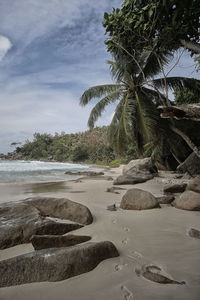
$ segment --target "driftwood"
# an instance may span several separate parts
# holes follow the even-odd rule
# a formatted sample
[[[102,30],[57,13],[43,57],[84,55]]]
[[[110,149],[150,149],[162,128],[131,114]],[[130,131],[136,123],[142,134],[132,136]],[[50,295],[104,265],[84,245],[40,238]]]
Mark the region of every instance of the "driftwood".
[[[200,103],[197,103],[193,104],[186,104],[178,106],[159,106],[158,108],[162,110],[162,112],[160,116],[163,118],[174,118],[179,120],[182,119],[187,119],[195,121],[200,122]]]

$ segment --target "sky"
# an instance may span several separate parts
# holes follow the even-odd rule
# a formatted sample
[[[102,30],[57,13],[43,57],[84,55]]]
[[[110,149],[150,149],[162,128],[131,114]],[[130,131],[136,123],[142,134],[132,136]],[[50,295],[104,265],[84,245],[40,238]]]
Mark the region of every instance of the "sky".
[[[112,82],[106,60],[110,58],[104,43],[105,37],[102,23],[104,11],[110,12],[113,7],[121,7],[122,0],[33,0],[0,0],[0,153],[15,150],[10,147],[11,142],[23,142],[27,139],[31,139],[34,132],[47,133],[64,132],[69,133],[87,130],[87,120],[94,102],[84,107],[79,106],[80,95],[90,86]],[[186,53],[181,60],[178,72],[183,76],[198,77],[192,73],[193,62]],[[98,122],[99,126],[110,123],[113,113],[112,106]]]

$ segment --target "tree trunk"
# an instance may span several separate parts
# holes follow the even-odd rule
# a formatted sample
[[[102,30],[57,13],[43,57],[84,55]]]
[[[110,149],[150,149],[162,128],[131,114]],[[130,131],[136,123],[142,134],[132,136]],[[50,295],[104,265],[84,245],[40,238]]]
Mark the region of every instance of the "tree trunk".
[[[192,175],[200,174],[200,158],[198,158],[194,152],[190,154],[185,161],[180,164],[177,168],[177,171],[181,173],[183,173],[187,172],[191,175],[194,176]]]
[[[187,135],[177,128],[171,125],[170,127],[173,132],[174,132],[183,138],[183,139],[194,153],[200,158],[200,149],[198,149],[198,148],[190,139]]]
[[[200,103],[195,103],[191,104],[185,104],[178,106],[169,106],[171,107],[164,106],[160,106],[157,108],[162,109],[161,117],[164,118],[175,118],[179,120],[182,119],[186,119],[195,121],[200,122]]]

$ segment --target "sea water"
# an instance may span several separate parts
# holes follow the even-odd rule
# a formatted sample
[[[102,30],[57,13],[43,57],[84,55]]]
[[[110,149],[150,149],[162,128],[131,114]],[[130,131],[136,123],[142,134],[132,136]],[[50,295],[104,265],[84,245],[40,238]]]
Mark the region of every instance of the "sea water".
[[[68,171],[86,171],[90,169],[90,166],[78,164],[65,163],[53,162],[31,161],[16,160],[14,161],[0,160],[0,183],[23,182],[30,182],[57,181],[74,179],[74,176],[66,175],[65,172]]]

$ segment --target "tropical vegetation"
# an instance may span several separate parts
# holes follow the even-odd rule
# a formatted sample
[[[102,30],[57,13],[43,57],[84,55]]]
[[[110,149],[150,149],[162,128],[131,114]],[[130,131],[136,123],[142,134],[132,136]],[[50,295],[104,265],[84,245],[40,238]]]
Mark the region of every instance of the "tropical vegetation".
[[[17,146],[15,151],[10,154],[11,158],[19,159],[38,160],[44,160],[66,162],[64,161],[91,163],[108,165],[111,164],[111,166],[117,166],[121,163],[127,162],[133,157],[135,157],[135,149],[133,145],[130,146],[126,153],[122,156],[116,153],[112,147],[108,144],[107,139],[107,126],[97,127],[92,130],[73,134],[68,134],[64,133],[64,132],[60,134],[56,133],[53,135],[45,133],[43,134],[35,133],[32,141],[28,140],[21,146]],[[16,145],[19,143],[13,143]]]
[[[160,118],[159,105],[169,106],[174,104],[169,98],[169,89],[175,90],[176,95],[183,90],[193,94],[199,103],[200,95],[200,81],[194,78],[176,77],[169,77],[170,72],[178,62],[180,58],[170,67],[175,51],[180,51],[181,56],[184,50],[183,46],[188,48],[192,56],[198,52],[199,32],[199,5],[197,0],[187,1],[182,1],[175,0],[168,1],[156,0],[150,1],[144,0],[124,0],[121,9],[113,9],[112,14],[105,13],[103,23],[106,30],[107,38],[105,42],[108,51],[113,59],[109,61],[111,74],[115,83],[91,87],[84,92],[80,100],[81,106],[96,98],[100,99],[92,110],[88,122],[89,127],[93,128],[96,121],[109,104],[116,103],[116,109],[108,131],[108,137],[111,145],[121,154],[131,143],[135,143],[138,157],[149,155],[162,164],[169,166],[170,161],[174,160],[171,165],[176,165],[186,158],[193,149],[193,142],[200,146],[200,138],[194,134],[194,130],[200,132],[200,125],[192,121],[184,122]]]

